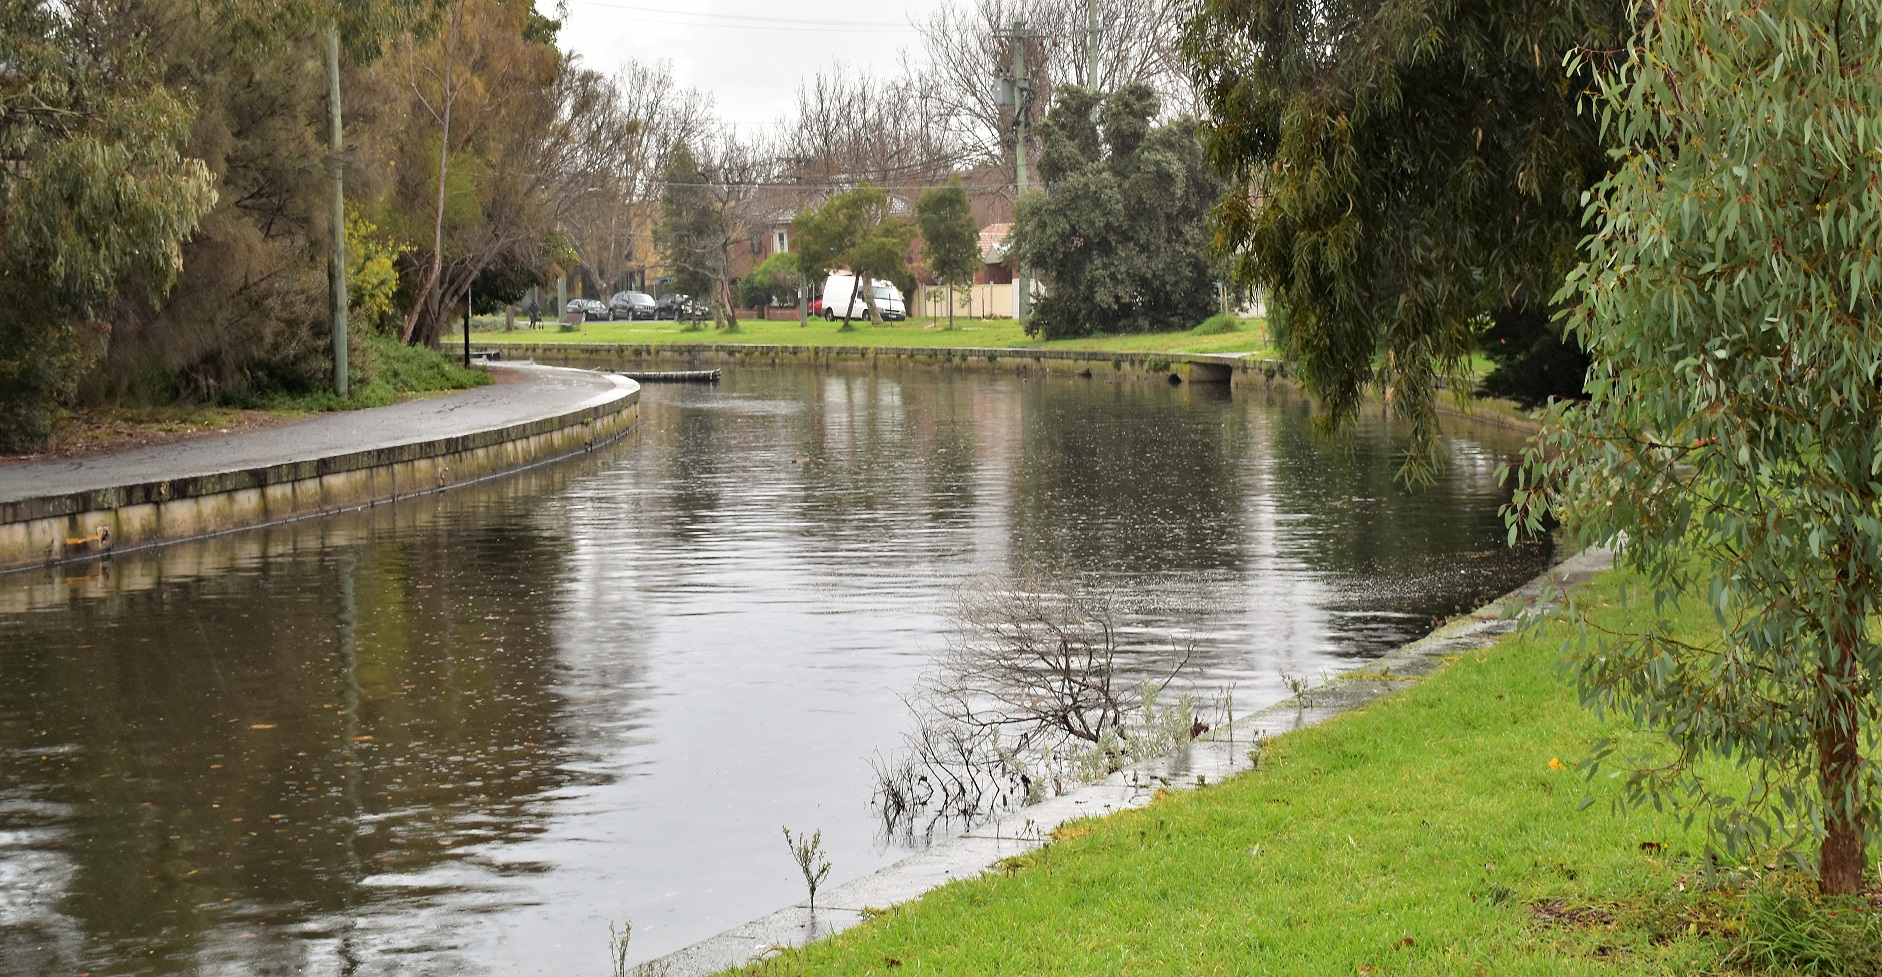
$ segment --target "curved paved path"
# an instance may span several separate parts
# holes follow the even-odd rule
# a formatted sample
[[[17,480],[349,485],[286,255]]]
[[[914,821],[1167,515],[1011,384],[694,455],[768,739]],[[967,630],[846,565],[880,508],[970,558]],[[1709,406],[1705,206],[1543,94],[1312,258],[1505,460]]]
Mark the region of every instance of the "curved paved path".
[[[323,414],[289,424],[83,457],[0,463],[0,503],[141,483],[256,468],[467,434],[552,417],[599,404],[614,396],[618,385],[607,376],[580,370],[517,364],[492,364],[492,368],[511,371],[521,376],[471,390],[383,407]]]

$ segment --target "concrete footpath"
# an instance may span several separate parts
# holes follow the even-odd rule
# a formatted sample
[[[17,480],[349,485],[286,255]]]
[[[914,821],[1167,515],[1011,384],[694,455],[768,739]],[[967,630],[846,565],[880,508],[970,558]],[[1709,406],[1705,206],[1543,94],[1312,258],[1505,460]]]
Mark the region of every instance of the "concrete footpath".
[[[461,484],[586,450],[623,434],[637,421],[639,386],[624,377],[529,364],[501,364],[502,383],[384,407],[324,414],[288,424],[79,457],[0,463],[0,571],[94,556],[101,553],[340,511]]]
[[[556,416],[600,403],[615,392],[615,385],[608,376],[583,371],[511,364],[492,364],[519,379],[469,390],[382,407],[315,415],[288,424],[82,457],[10,462],[0,461],[0,503],[276,465],[473,433]]]

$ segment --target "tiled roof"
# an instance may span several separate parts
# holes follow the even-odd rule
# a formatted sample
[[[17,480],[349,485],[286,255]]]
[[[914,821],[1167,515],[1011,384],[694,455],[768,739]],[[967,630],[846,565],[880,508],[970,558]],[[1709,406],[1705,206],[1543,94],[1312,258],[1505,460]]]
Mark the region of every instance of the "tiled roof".
[[[1013,227],[1012,223],[998,223],[988,225],[981,229],[979,236],[979,249],[983,264],[1004,264],[1010,250],[1009,238]]]

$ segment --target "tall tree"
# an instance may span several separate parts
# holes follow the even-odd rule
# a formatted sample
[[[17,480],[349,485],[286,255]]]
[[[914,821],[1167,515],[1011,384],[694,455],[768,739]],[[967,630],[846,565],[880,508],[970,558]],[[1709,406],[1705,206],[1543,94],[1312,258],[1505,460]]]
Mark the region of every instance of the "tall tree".
[[[1827,0],[1666,0],[1652,6],[1628,64],[1602,73],[1601,120],[1623,151],[1619,169],[1595,188],[1584,260],[1569,278],[1570,324],[1594,355],[1587,406],[1561,409],[1531,456],[1511,513],[1535,529],[1545,508],[1559,508],[1588,543],[1624,543],[1617,558],[1640,573],[1655,600],[1638,629],[1617,635],[1582,625],[1590,640],[1571,656],[1583,699],[1666,731],[1672,757],[1624,758],[1630,799],[1689,801],[1732,846],[1763,851],[1771,842],[1818,842],[1819,885],[1826,894],[1859,891],[1866,843],[1882,825],[1882,780],[1875,756],[1882,650],[1874,629],[1882,606],[1882,398],[1882,197],[1882,18],[1873,5]],[[1657,610],[1676,599],[1704,600],[1722,627],[1714,641],[1678,641]],[[1710,756],[1732,760],[1731,787],[1703,777]]]
[[[732,259],[734,247],[745,244],[755,222],[756,188],[769,179],[772,157],[764,147],[726,135],[674,151],[668,173],[666,192],[662,202],[662,220],[655,233],[655,243],[675,273],[675,287],[704,300],[713,312],[716,325],[735,332],[738,328]]]
[[[1049,339],[1103,332],[1140,332],[1190,327],[1207,316],[1213,304],[1215,275],[1209,252],[1208,214],[1221,192],[1196,140],[1193,119],[1155,125],[1160,103],[1150,86],[1131,83],[1105,99],[1075,87],[1062,89],[1040,131],[1045,150],[1039,162],[1047,192],[1020,200],[1014,233],[1016,250],[1039,274],[1047,289],[1026,328]]]
[[[120,284],[128,280],[151,296],[161,295],[176,278],[184,238],[216,200],[210,173],[200,160],[184,158],[179,151],[190,128],[190,108],[170,92],[138,46],[113,35],[125,28],[126,15],[111,4],[82,1],[6,0],[0,3],[0,65],[5,65],[6,95],[0,99],[0,450],[31,450],[49,439],[55,409],[74,391],[80,372],[96,354],[110,328],[98,317]]]
[[[872,322],[880,326],[882,318],[874,296],[873,279],[894,279],[906,274],[908,251],[916,231],[913,225],[893,212],[891,196],[881,188],[866,186],[829,196],[819,207],[799,215],[794,224],[800,263],[806,274],[821,274],[842,269],[854,275]],[[843,331],[851,329],[852,298],[845,303]]]
[[[650,233],[658,218],[666,168],[675,147],[684,143],[702,144],[711,126],[711,95],[679,85],[668,61],[648,65],[632,61],[598,83],[599,97],[588,102],[593,124],[619,130],[618,141],[593,146],[609,160],[594,188],[600,191],[567,215],[566,226],[582,267],[608,289],[645,286],[645,274],[651,260]]]
[[[1511,306],[1546,307],[1569,265],[1580,232],[1581,194],[1607,170],[1596,121],[1577,110],[1589,73],[1564,73],[1561,59],[1575,50],[1614,51],[1628,32],[1625,0],[1548,0],[1520,5],[1498,0],[1202,0],[1184,34],[1183,53],[1208,112],[1202,135],[1211,159],[1235,191],[1217,208],[1218,238],[1240,280],[1267,285],[1287,316],[1282,348],[1334,426],[1350,421],[1374,381],[1394,414],[1408,421],[1416,443],[1403,474],[1424,475],[1436,459],[1436,403],[1443,386],[1463,396],[1473,386],[1464,374],[1482,316]]]
[[[404,335],[409,342],[436,346],[444,330],[464,309],[474,282],[488,270],[519,263],[543,270],[556,243],[551,240],[570,211],[591,205],[608,190],[607,172],[625,132],[621,115],[605,111],[608,95],[604,77],[581,69],[553,46],[554,22],[544,21],[522,0],[456,0],[434,35],[404,37],[399,55],[383,68],[405,87],[412,118],[431,124],[406,125],[390,136],[398,226],[416,247],[417,281]]]
[[[965,188],[956,180],[945,186],[924,191],[917,201],[917,221],[923,241],[923,250],[933,274],[949,291],[949,329],[954,328],[954,293],[963,285],[971,284],[974,273],[980,265],[978,225],[973,216]]]

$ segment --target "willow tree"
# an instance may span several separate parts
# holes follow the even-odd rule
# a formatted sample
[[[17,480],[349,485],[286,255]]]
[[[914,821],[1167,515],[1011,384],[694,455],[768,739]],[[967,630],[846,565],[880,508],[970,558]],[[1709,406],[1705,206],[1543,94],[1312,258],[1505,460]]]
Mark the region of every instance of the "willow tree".
[[[108,3],[5,0],[0,3],[0,65],[5,65],[5,96],[0,103],[0,450],[32,450],[49,439],[54,411],[74,390],[80,373],[104,344],[110,327],[100,320],[106,304],[126,283],[157,297],[170,288],[181,262],[181,243],[216,200],[211,174],[200,161],[180,155],[191,121],[190,107],[163,85],[153,63],[135,46],[111,43],[128,18]]]
[[[1507,308],[1546,305],[1574,260],[1583,192],[1607,171],[1602,141],[1592,118],[1576,110],[1588,76],[1563,72],[1563,57],[1572,50],[1616,50],[1627,30],[1623,0],[1201,0],[1183,36],[1183,52],[1210,121],[1202,127],[1205,149],[1234,190],[1216,209],[1217,245],[1234,256],[1230,271],[1243,282],[1265,284],[1286,314],[1282,348],[1335,427],[1350,421],[1376,382],[1393,414],[1409,422],[1416,446],[1405,473],[1420,474],[1433,461],[1437,401],[1444,386],[1461,396],[1472,388],[1465,370],[1482,316]]]
[[[1882,785],[1875,760],[1882,653],[1874,629],[1882,604],[1882,196],[1882,13],[1874,4],[1823,0],[1662,0],[1651,9],[1628,63],[1601,73],[1601,121],[1622,152],[1617,170],[1594,189],[1585,258],[1569,279],[1570,326],[1594,354],[1587,406],[1558,410],[1548,436],[1532,453],[1514,508],[1533,528],[1548,506],[1567,512],[1585,542],[1615,544],[1656,600],[1631,631],[1598,632],[1572,659],[1582,699],[1666,731],[1671,755],[1595,758],[1629,768],[1628,800],[1691,800],[1731,851],[1818,848],[1819,887],[1828,894],[1858,892],[1866,844],[1882,824]],[[1720,633],[1704,642],[1679,637],[1657,611],[1678,598],[1706,601]],[[1712,756],[1735,762],[1726,780],[1704,776]]]

